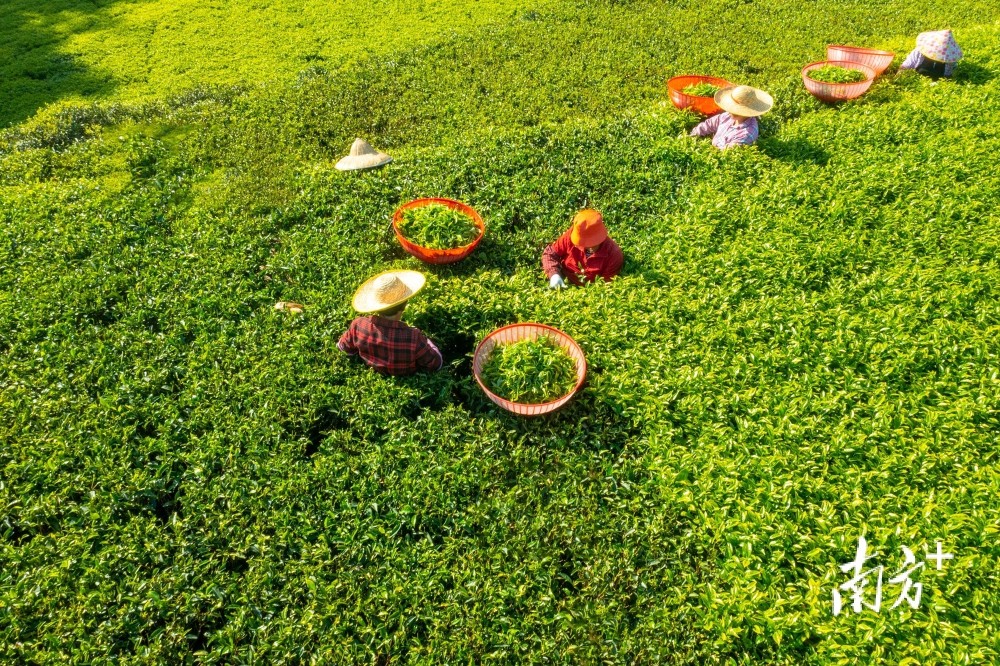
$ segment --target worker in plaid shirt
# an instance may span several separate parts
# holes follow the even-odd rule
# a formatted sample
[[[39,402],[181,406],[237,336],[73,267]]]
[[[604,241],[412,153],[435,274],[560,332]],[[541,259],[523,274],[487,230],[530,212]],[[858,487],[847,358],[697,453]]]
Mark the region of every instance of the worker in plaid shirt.
[[[353,307],[363,315],[355,318],[338,342],[338,348],[348,354],[358,356],[374,369],[387,375],[409,375],[422,370],[435,371],[443,367],[443,357],[433,342],[417,328],[409,326],[400,321],[408,299],[424,286],[425,278],[421,273],[413,271],[392,271],[372,277],[359,288],[353,299]]]

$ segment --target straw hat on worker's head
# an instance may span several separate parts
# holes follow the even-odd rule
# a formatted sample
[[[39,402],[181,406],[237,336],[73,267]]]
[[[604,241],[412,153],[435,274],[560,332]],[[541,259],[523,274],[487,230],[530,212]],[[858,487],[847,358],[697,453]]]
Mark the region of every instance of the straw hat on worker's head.
[[[376,313],[389,309],[406,301],[423,287],[426,281],[425,277],[421,272],[406,270],[384,272],[373,277],[360,286],[353,298],[353,308],[361,314]]]
[[[570,239],[575,246],[583,248],[594,247],[604,242],[608,237],[602,214],[598,211],[591,209],[585,209],[580,211],[574,216],[570,235]]]
[[[951,30],[921,32],[917,38],[917,49],[925,57],[938,62],[949,63],[954,63],[961,59],[963,54],[954,37]]]
[[[768,112],[773,106],[773,98],[767,92],[748,86],[725,86],[715,94],[714,101],[722,109],[732,114],[747,117],[753,117],[760,116]]]
[[[382,166],[392,161],[392,157],[387,154],[377,151],[366,141],[358,137],[352,144],[349,155],[344,157],[336,163],[336,168],[342,171],[366,169]]]

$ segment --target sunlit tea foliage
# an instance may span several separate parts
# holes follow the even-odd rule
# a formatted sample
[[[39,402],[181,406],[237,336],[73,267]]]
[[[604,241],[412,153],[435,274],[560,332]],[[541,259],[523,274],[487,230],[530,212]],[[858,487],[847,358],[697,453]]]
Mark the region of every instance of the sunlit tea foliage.
[[[686,95],[702,97],[713,97],[720,88],[717,86],[707,83],[701,82],[703,83],[694,84],[683,88],[681,92]]]
[[[4,57],[0,174],[0,664],[716,664],[997,663],[999,612],[1000,280],[1000,124],[1000,6],[991,1],[560,2],[505,10],[455,33],[439,23],[425,36],[366,1],[342,15],[312,3],[16,2],[0,4]],[[588,382],[564,411],[529,421],[496,409],[472,378],[470,354],[487,333],[518,320],[547,323],[573,336],[588,357]],[[423,270],[429,281],[403,314],[442,348],[446,369],[408,378],[383,377],[346,357],[335,344],[352,318],[351,294],[367,277],[392,267]],[[804,91],[799,71],[835,42],[908,52],[919,30],[953,27],[966,55],[950,81],[888,71],[862,99],[830,109]],[[672,108],[664,86],[670,76],[705,72],[763,88],[777,99],[756,146],[723,151],[685,136],[698,118]],[[489,220],[490,231],[474,254],[456,265],[426,266],[403,252],[389,222],[400,204],[429,195],[466,201]],[[887,584],[881,613],[831,615],[831,597],[863,533],[889,575],[900,568],[904,544],[921,556],[940,539],[955,560],[920,571],[922,606],[889,609],[900,590]],[[627,257],[621,276],[609,283],[549,291],[540,263],[541,252],[584,207],[598,208]],[[365,46],[321,60],[286,57],[317,37],[316,22],[290,16],[304,6]],[[377,172],[341,173],[333,167],[360,135],[395,158]],[[158,18],[144,35],[127,17],[179,8],[200,14],[196,24]],[[232,73],[221,34],[246,35],[244,70]],[[114,65],[95,90],[77,84],[94,58]],[[33,29],[49,20],[66,28],[32,55]],[[169,59],[143,59],[142,43],[172,42]],[[98,33],[73,21],[119,14]],[[274,310],[279,301],[302,303],[300,315]]]

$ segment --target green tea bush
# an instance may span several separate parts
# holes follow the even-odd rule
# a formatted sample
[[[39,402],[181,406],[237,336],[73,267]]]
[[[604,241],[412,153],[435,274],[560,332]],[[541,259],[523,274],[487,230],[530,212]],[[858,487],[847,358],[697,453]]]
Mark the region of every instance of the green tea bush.
[[[567,395],[575,388],[577,377],[575,360],[557,343],[545,335],[536,338],[507,343],[498,343],[494,348],[483,365],[482,378],[485,384],[494,394],[513,402],[527,404],[540,404],[552,401]]]
[[[109,0],[96,3],[85,0],[6,0],[0,7],[0,44],[4,44],[4,57],[0,66],[0,127],[22,120],[46,103],[63,99],[113,99],[126,100],[166,98],[194,85],[210,83],[228,86],[291,81],[304,68],[323,66],[333,69],[357,61],[373,51],[392,52],[425,42],[468,35],[498,19],[510,16],[518,6],[507,0],[480,0],[474,13],[463,3],[449,0],[427,7],[397,3],[382,5],[335,0],[322,5],[306,0],[281,0],[268,4],[239,0],[222,5],[207,5],[191,0],[166,0],[146,5]],[[219,58],[220,48],[228,57]]]
[[[1000,563],[996,432],[1000,429],[998,127],[989,121],[1000,90],[994,3],[928,4],[819,3],[807,13],[791,3],[719,6],[584,3],[532,10],[481,32],[481,40],[450,40],[280,85],[160,109],[123,103],[115,118],[86,105],[65,123],[56,109],[4,133],[0,173],[0,664],[250,663],[425,664],[483,663],[736,664],[991,663],[998,661],[996,572]],[[470,374],[474,343],[502,324],[542,321],[573,335],[589,358],[588,384],[564,411],[529,422],[494,409]],[[846,36],[903,50],[926,19],[955,24],[966,52],[953,81],[882,80],[859,102],[825,110],[800,89],[799,65],[827,41]],[[374,374],[336,349],[356,287],[373,273],[394,267],[424,270],[429,282],[404,315],[440,344],[447,368],[431,375],[395,379]],[[696,119],[664,106],[663,79],[698,64],[773,91],[780,102],[755,147],[723,152],[679,136]],[[428,268],[400,250],[388,222],[397,206],[431,191],[470,202],[492,222],[480,250],[459,264]],[[862,533],[888,568],[940,539],[956,559],[921,571],[922,606],[834,617],[829,602]],[[617,280],[559,292],[546,290],[538,256],[581,206],[597,207],[627,257]],[[360,128],[392,144],[395,161],[379,171],[341,174],[332,165]],[[299,317],[273,310],[279,299],[306,305]],[[709,29],[735,35],[728,43],[702,38]],[[711,12],[713,23],[690,23],[691,12]]]

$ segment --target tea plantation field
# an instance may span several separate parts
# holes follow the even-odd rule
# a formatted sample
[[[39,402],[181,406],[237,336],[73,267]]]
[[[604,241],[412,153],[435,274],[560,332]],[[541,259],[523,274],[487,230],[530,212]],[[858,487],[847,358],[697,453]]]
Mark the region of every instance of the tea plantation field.
[[[124,100],[174,93],[201,83],[229,84],[286,82],[306,67],[318,65],[337,70],[378,50],[390,52],[443,36],[466,35],[501,15],[509,15],[517,4],[508,0],[409,2],[398,0],[375,2],[284,0],[276,2],[173,0],[5,0],[0,16],[0,126],[26,118],[38,105],[60,99],[81,99],[112,96]]]
[[[1000,6],[991,0],[870,3],[852,0],[612,1],[377,3],[12,0],[0,11],[0,426],[0,664],[987,664],[1000,662],[1000,262],[1000,40]],[[488,331],[515,321],[540,321],[570,333],[588,354],[588,383],[570,406],[552,417],[525,421],[498,411],[470,375],[470,353]],[[425,270],[430,280],[404,317],[440,343],[446,370],[409,379],[378,376],[340,354],[335,342],[352,317],[350,296],[366,276],[393,267]],[[966,54],[952,82],[889,74],[858,102],[826,108],[803,91],[798,70],[836,41],[908,52],[918,31],[952,26]],[[668,105],[663,81],[690,71],[714,73],[770,90],[778,102],[757,146],[723,153],[683,135],[697,119]],[[420,195],[459,198],[483,213],[488,234],[471,258],[450,267],[426,267],[402,252],[388,225],[395,207]],[[598,207],[627,256],[623,276],[610,283],[556,292],[547,289],[538,258],[578,208]],[[833,615],[831,600],[863,535],[885,571],[883,608]],[[955,558],[912,574],[923,590],[918,608],[896,603],[905,546],[922,562],[938,541]],[[358,135],[396,158],[380,171],[344,174],[332,167]],[[305,304],[301,316],[273,310],[281,299]]]

